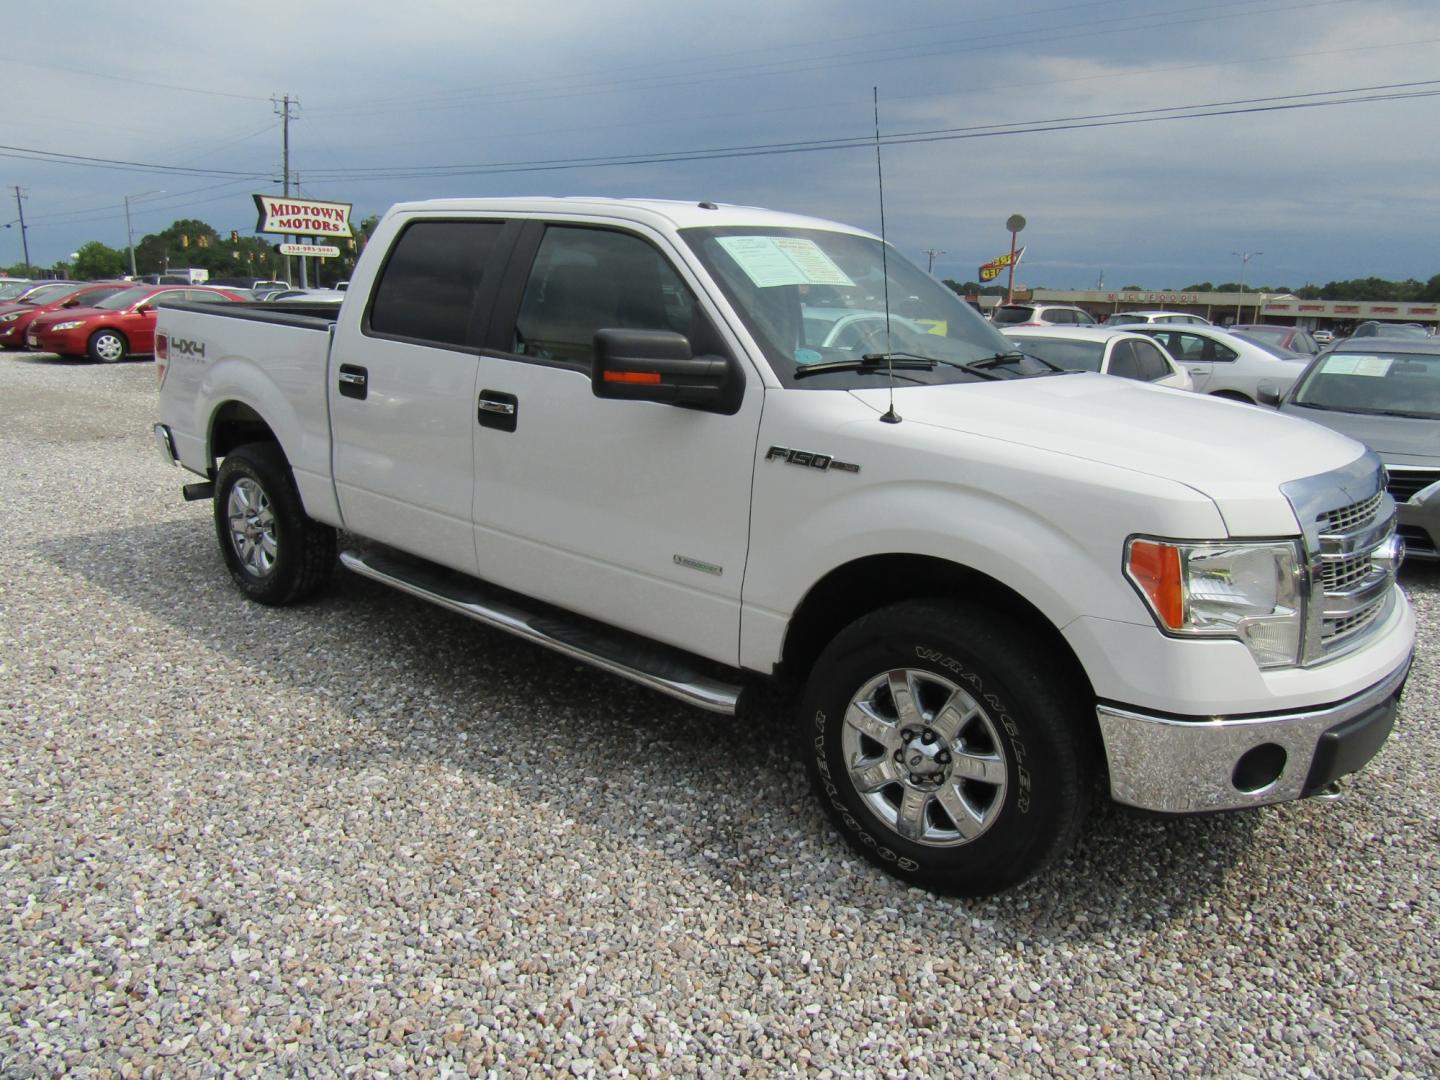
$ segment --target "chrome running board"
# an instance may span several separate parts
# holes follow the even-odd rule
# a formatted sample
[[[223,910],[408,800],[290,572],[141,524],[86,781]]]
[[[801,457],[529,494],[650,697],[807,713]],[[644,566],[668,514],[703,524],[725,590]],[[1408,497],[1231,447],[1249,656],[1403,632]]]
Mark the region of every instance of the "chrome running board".
[[[727,669],[682,651],[527,598],[427,562],[367,549],[363,552],[348,550],[340,554],[341,563],[350,571],[625,678],[710,712],[736,715],[743,687],[722,678]]]

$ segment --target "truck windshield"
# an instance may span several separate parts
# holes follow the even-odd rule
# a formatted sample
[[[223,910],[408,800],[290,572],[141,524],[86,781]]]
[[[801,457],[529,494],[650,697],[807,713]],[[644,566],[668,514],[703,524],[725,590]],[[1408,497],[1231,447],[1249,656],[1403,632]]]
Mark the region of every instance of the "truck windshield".
[[[1011,363],[992,363],[998,357],[1013,354],[1016,348],[957,295],[889,248],[882,263],[881,245],[875,238],[821,229],[731,226],[683,230],[683,237],[714,278],[761,347],[784,385],[809,389],[872,388],[890,378],[885,356],[911,360],[903,373],[905,384],[990,381],[1052,372],[1050,368],[1017,356]],[[991,362],[968,371],[957,365]],[[917,360],[934,360],[933,367],[916,364]],[[889,316],[886,310],[887,272]]]

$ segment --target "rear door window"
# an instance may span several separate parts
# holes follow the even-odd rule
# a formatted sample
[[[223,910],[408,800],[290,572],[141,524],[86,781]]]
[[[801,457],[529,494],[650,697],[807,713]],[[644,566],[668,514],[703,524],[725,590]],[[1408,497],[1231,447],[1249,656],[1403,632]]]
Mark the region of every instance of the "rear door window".
[[[503,229],[503,222],[473,221],[416,221],[406,227],[391,250],[376,285],[368,317],[367,332],[374,335],[445,346],[477,346],[480,330],[472,328],[477,316],[476,307],[488,263]]]

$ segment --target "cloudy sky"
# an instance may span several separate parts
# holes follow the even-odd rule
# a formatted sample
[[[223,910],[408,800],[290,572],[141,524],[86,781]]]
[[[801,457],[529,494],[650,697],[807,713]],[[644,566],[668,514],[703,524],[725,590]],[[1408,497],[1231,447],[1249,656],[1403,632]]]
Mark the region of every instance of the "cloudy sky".
[[[298,99],[290,129],[291,166],[305,195],[354,203],[356,219],[400,200],[456,195],[604,194],[739,202],[809,213],[879,230],[872,88],[878,88],[887,235],[907,255],[946,278],[973,279],[977,265],[1009,248],[1004,221],[1017,211],[1028,219],[1023,284],[1056,288],[1168,288],[1238,279],[1245,251],[1250,285],[1291,285],[1367,276],[1427,279],[1440,272],[1440,17],[1436,0],[1017,0],[1007,7],[989,0],[730,0],[492,3],[458,0],[175,3],[75,0],[13,5],[7,14],[6,115],[0,146],[0,266],[22,260],[14,189],[21,187],[32,261],[48,266],[90,239],[123,248],[127,194],[136,238],[185,216],[248,232],[256,224],[251,192],[279,192],[282,128],[272,97]]]

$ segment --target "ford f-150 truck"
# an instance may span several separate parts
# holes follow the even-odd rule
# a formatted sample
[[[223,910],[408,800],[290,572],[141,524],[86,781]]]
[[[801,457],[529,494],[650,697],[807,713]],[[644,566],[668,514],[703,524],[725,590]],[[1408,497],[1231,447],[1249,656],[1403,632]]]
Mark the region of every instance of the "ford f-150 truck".
[[[296,602],[325,584],[337,560],[350,570],[721,714],[736,712],[757,680],[793,678],[800,690],[799,745],[818,796],[841,833],[867,857],[913,883],[960,893],[989,893],[1025,879],[1067,849],[1098,786],[1123,803],[1170,813],[1242,808],[1325,793],[1375,755],[1391,730],[1413,650],[1414,617],[1394,578],[1402,552],[1378,458],[1351,439],[1273,412],[1102,375],[1061,371],[1020,353],[960,299],[870,234],[826,221],[745,207],[603,198],[421,201],[392,208],[370,241],[338,305],[179,305],[161,310],[156,348],[162,453],[200,477],[184,494],[212,500],[220,550],[239,589],[263,604]]]

